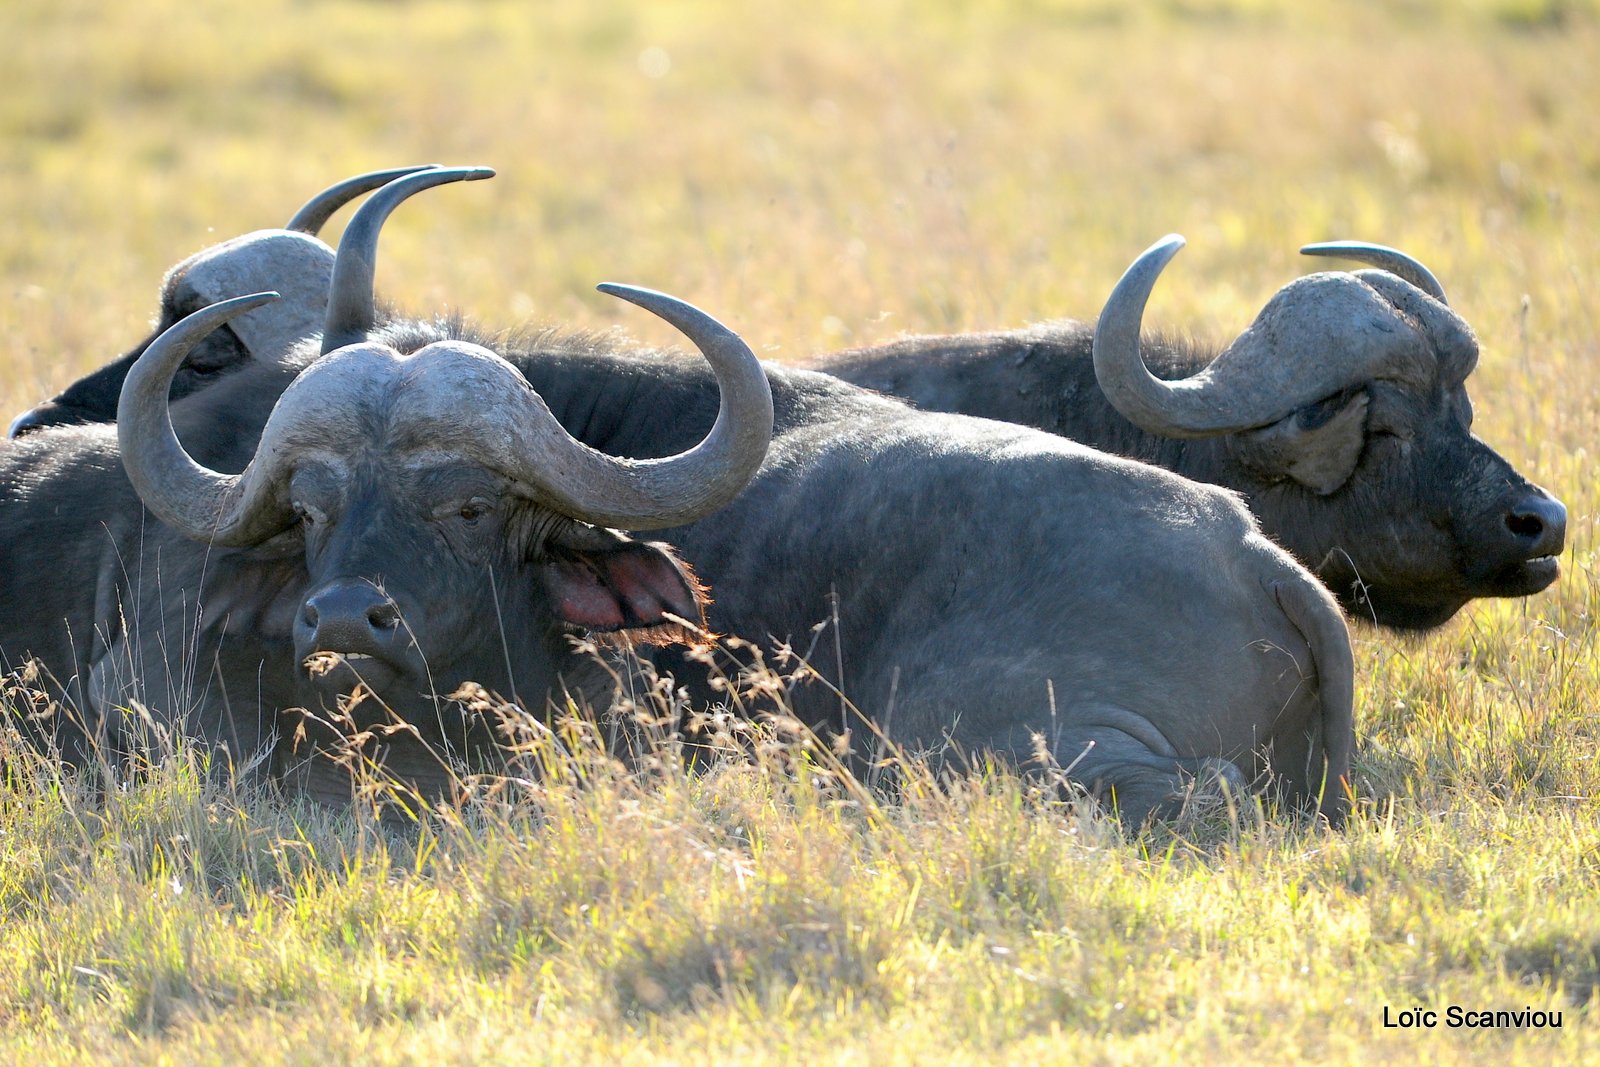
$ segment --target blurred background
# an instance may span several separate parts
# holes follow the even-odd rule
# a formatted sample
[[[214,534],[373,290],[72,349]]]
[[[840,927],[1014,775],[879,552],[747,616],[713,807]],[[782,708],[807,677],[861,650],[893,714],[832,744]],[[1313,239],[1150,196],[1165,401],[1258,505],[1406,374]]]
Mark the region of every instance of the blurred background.
[[[1326,264],[1297,256],[1301,242],[1354,237],[1403,247],[1432,266],[1486,345],[1475,388],[1482,434],[1573,503],[1580,545],[1592,494],[1579,460],[1596,427],[1596,280],[1600,275],[1600,16],[1593,0],[1403,0],[1316,5],[1240,0],[786,3],[303,2],[12,0],[0,7],[8,58],[0,78],[0,205],[7,224],[0,245],[0,410],[18,411],[142,337],[164,269],[199,247],[250,229],[279,225],[312,191],[356,171],[415,162],[494,165],[495,181],[435,191],[401,208],[386,230],[378,288],[413,313],[457,309],[492,327],[552,322],[587,328],[619,323],[646,340],[672,341],[673,334],[591,289],[609,279],[666,288],[723,317],[767,357],[790,361],[903,333],[1006,327],[1052,317],[1092,317],[1123,267],[1157,236],[1177,230],[1191,242],[1159,286],[1147,322],[1222,340],[1241,330],[1278,285]]]

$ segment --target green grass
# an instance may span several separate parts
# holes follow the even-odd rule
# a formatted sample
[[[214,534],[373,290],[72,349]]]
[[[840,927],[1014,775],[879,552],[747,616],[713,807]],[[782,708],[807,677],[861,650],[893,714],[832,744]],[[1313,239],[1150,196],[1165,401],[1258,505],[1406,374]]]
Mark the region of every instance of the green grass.
[[[818,767],[775,757],[731,761],[700,778],[608,770],[585,748],[546,757],[539,788],[400,830],[231,788],[184,750],[103,795],[17,755],[0,796],[0,1058],[39,1063],[622,1061],[1093,1062],[1292,1060],[1600,1062],[1600,751],[1594,446],[1600,426],[1600,69],[1600,11],[1581,0],[1284,4],[1253,0],[1019,0],[1011,4],[612,5],[409,2],[106,5],[23,0],[0,7],[0,210],[1,411],[19,411],[140,338],[165,267],[219,237],[282,222],[306,194],[350,172],[407,162],[488,163],[501,177],[408,202],[387,229],[378,285],[405,309],[460,308],[484,322],[621,326],[653,342],[673,335],[590,288],[605,279],[663,287],[712,311],[777,360],[895,336],[1092,315],[1132,256],[1166,231],[1191,239],[1153,298],[1149,321],[1220,339],[1240,330],[1281,283],[1324,264],[1295,255],[1303,242],[1353,236],[1404,247],[1431,265],[1484,343],[1473,390],[1479,433],[1569,505],[1569,545],[1559,586],[1528,601],[1481,603],[1424,640],[1358,630],[1358,813],[1342,835],[1240,806],[1135,840],[1000,770],[938,791],[917,776],[894,798],[865,795]],[[1562,1009],[1562,1031],[1383,1030],[1381,1007]]]

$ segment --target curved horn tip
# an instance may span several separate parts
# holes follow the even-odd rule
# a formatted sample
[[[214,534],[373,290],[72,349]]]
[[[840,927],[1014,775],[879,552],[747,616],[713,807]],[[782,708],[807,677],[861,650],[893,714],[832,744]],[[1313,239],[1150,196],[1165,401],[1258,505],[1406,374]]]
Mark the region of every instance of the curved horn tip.
[[[6,434],[7,439],[13,439],[51,423],[45,422],[41,413],[41,409],[49,405],[47,404],[38,406],[23,413],[13,419],[8,428]]]
[[[1398,250],[1389,247],[1365,242],[1349,240],[1332,241],[1309,243],[1300,247],[1299,253],[1308,256],[1361,258],[1361,253],[1368,252],[1389,255],[1398,255]]]
[[[1449,304],[1443,285],[1428,267],[1412,256],[1393,247],[1355,240],[1340,240],[1303,245],[1299,251],[1304,255],[1348,258],[1391,273],[1423,291],[1441,303]]]
[[[1185,238],[1175,233],[1171,233],[1156,241],[1140,254],[1126,270],[1118,284],[1119,291],[1129,284],[1141,284],[1147,279],[1151,284],[1171,260],[1186,244]]]
[[[1186,239],[1180,234],[1174,232],[1166,235],[1154,242],[1147,252],[1152,252],[1158,249],[1169,249],[1174,253],[1186,245]]]
[[[1397,251],[1393,248],[1367,242],[1348,240],[1331,241],[1308,243],[1299,248],[1300,254],[1336,256],[1347,252],[1369,250],[1391,253]]]
[[[231,318],[238,314],[283,299],[278,291],[263,291],[222,300],[210,305],[195,314],[208,311],[225,312],[225,318]]]
[[[596,291],[632,302],[639,303],[639,299],[661,298],[674,299],[659,290],[620,283],[602,282],[595,285]]]
[[[606,282],[595,285],[598,291],[632,303],[670,322],[676,322],[676,316],[696,317],[722,330],[729,329],[703,310],[688,302],[659,290],[617,283]]]
[[[246,312],[281,299],[281,295],[275,291],[264,291],[219,301],[191,313],[168,328],[151,344],[133,365],[137,368],[149,361],[148,365],[158,366],[175,351],[174,344],[179,345],[184,353],[204,336],[228,321]],[[136,377],[132,372],[124,382],[124,394]]]
[[[1148,290],[1173,257],[1185,246],[1186,240],[1179,234],[1171,233],[1158,240],[1141,253],[1126,270],[1117,284],[1103,312],[1120,303],[1125,294],[1140,289]],[[1142,311],[1143,303],[1142,297],[1139,304]]]
[[[321,191],[304,204],[285,225],[284,229],[316,236],[335,212],[357,197],[402,177],[422,171],[440,169],[440,164],[426,163],[362,173],[339,182]]]
[[[1170,233],[1155,242],[1139,256],[1137,262],[1150,264],[1158,268],[1164,267],[1187,243],[1184,237],[1176,233]]]

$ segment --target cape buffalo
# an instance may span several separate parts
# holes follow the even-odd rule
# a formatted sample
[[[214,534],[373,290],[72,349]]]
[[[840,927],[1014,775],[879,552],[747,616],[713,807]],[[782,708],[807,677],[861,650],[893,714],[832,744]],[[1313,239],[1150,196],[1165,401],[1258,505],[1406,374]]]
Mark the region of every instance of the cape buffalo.
[[[78,381],[53,398],[20,415],[10,424],[9,435],[14,438],[48,426],[112,421],[123,380],[136,359],[153,340],[185,316],[222,300],[269,288],[280,292],[285,298],[226,324],[198,343],[173,378],[172,397],[178,399],[250,364],[253,352],[279,353],[321,329],[335,255],[316,235],[334,213],[351,200],[406,175],[434,168],[432,164],[368,172],[339,182],[308,200],[281,230],[259,230],[201,250],[173,267],[162,281],[153,330],[125,355]]]
[[[1135,266],[1143,282],[1106,306],[1096,329],[1079,322],[1048,323],[1017,331],[908,339],[834,355],[816,365],[849,381],[910,400],[924,409],[967,413],[1031,426],[1241,492],[1265,532],[1319,575],[1352,616],[1400,630],[1440,626],[1472,598],[1525,596],[1543,589],[1557,577],[1567,518],[1561,501],[1529,482],[1474,433],[1466,381],[1479,358],[1476,339],[1427,268],[1391,248],[1348,242],[1307,246],[1303,252],[1360,259],[1382,269],[1312,274],[1290,283],[1270,300],[1251,327],[1220,353],[1185,342],[1139,336],[1143,307],[1158,273],[1184,242],[1174,234],[1153,246]]]
[[[359,681],[374,697],[351,708],[357,728],[409,723],[385,743],[385,766],[425,787],[441,775],[431,751],[486,746],[490,731],[448,696],[466,680],[540,702],[568,685],[582,695],[592,663],[569,648],[573,628],[667,640],[701,619],[704,590],[666,545],[634,541],[607,527],[647,530],[689,522],[723,505],[754,473],[771,434],[771,398],[761,366],[738,336],[687,304],[643,289],[602,287],[672,322],[703,351],[722,391],[714,427],[682,454],[636,461],[603,455],[570,438],[518,371],[483,346],[447,341],[399,351],[375,329],[372,274],[378,228],[401,198],[440,183],[489,176],[485,170],[432,170],[397,180],[366,203],[346,230],[333,273],[320,357],[278,395],[246,373],[177,405],[208,433],[251,442],[242,473],[225,475],[196,462],[177,436],[168,401],[172,375],[207,333],[274,298],[273,293],[237,297],[187,316],[150,344],[125,377],[115,426],[54,429],[28,435],[0,452],[1,515],[24,546],[0,567],[0,647],[12,661],[32,655],[76,694],[99,728],[116,733],[116,709],[142,703],[211,741],[254,752],[269,741],[280,708],[341,709]],[[316,759],[294,771],[318,795],[348,795],[348,781]],[[317,653],[334,653],[342,662],[325,675],[301,667]],[[142,523],[139,500],[161,521]]]

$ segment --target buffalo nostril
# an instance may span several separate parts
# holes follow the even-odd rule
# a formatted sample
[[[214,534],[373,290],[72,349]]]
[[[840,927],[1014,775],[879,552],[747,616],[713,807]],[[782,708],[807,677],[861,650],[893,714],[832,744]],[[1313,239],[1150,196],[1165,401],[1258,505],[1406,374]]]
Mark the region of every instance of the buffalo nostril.
[[[314,650],[373,655],[382,654],[396,646],[402,621],[399,607],[386,595],[366,581],[342,580],[330,584],[308,599],[302,606],[300,617],[302,639]]]
[[[1544,530],[1544,523],[1541,517],[1535,514],[1513,511],[1506,516],[1506,526],[1517,537],[1534,540],[1540,537]]]
[[[1529,552],[1538,555],[1552,555],[1560,552],[1563,548],[1566,522],[1566,509],[1560,501],[1541,491],[1536,491],[1511,508],[1506,514],[1504,520],[1507,530],[1517,539],[1526,544]]]

